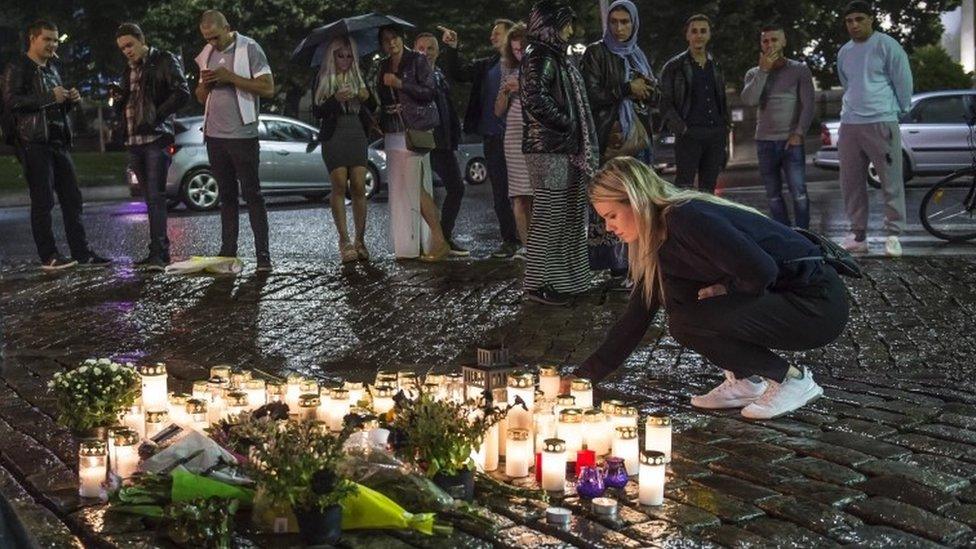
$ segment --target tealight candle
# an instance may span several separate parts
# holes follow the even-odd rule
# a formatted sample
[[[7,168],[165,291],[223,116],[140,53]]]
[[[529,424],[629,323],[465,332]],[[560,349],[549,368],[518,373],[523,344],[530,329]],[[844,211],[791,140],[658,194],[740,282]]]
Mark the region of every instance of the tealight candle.
[[[596,456],[603,456],[609,453],[612,440],[608,422],[603,412],[597,409],[591,409],[585,411],[583,415],[583,436],[584,444],[595,453]]]
[[[553,410],[554,410],[554,414],[558,417],[561,412],[566,409],[576,407],[575,402],[576,399],[572,395],[565,394],[557,396]]]
[[[198,399],[188,399],[185,406],[185,412],[189,420],[189,426],[203,433],[209,425],[207,411],[208,409],[206,400]]]
[[[152,364],[140,365],[138,369],[141,378],[142,396],[143,406],[147,409],[167,408],[168,404],[167,373],[165,364],[161,363]]]
[[[168,398],[169,404],[168,410],[171,421],[176,424],[182,426],[187,426],[189,423],[189,418],[186,414],[186,403],[189,398],[189,395],[182,393],[171,393]]]
[[[665,456],[662,452],[647,450],[641,453],[639,475],[639,491],[638,500],[641,505],[658,506],[663,504],[665,480]]]
[[[137,433],[131,430],[126,429],[116,433],[113,439],[113,452],[111,458],[111,467],[113,472],[119,477],[123,479],[129,478],[136,472],[139,461],[138,449],[139,437]]]
[[[169,422],[168,410],[164,409],[160,409],[158,410],[147,410],[145,413],[145,438],[150,439],[163,430]]]
[[[136,403],[132,405],[123,418],[123,425],[128,428],[136,432],[141,437],[139,438],[145,437],[145,421],[144,410],[141,404]]]
[[[261,379],[248,379],[243,384],[242,389],[248,396],[248,400],[249,410],[255,410],[266,404],[267,395],[266,390],[266,382]]]
[[[567,464],[566,455],[566,446],[564,440],[557,438],[551,438],[544,441],[541,458],[542,470],[542,488],[547,491],[552,492],[563,492],[565,488],[566,468]]]
[[[613,429],[620,427],[630,427],[637,428],[638,418],[638,413],[637,408],[625,406],[619,406],[614,411],[610,422]]]
[[[560,384],[561,379],[558,371],[555,366],[543,366],[539,368],[539,388],[543,391],[545,399],[554,400],[559,396]]]
[[[209,400],[210,396],[208,382],[209,384],[208,380],[195,380],[192,385],[191,398],[199,400]]]
[[[576,407],[583,409],[593,408],[593,393],[592,384],[589,379],[578,378],[571,381],[571,394],[575,399],[575,403]]]
[[[617,457],[624,459],[624,464],[628,475],[633,476],[638,472],[639,458],[639,449],[637,428],[632,427],[617,427],[615,430],[615,436],[612,446],[612,454]]]
[[[320,395],[313,393],[299,395],[298,406],[298,419],[301,421],[309,421],[316,420],[317,416],[317,411],[321,402]]]
[[[268,381],[266,384],[266,403],[285,402],[287,393],[287,384],[275,381]]]
[[[226,399],[225,416],[229,421],[234,422],[240,416],[249,410],[249,406],[248,393],[241,391],[234,391],[226,393]]]
[[[230,365],[215,365],[210,368],[210,378],[217,377],[229,380],[231,375],[232,369]]]
[[[665,457],[665,462],[671,462],[672,440],[672,423],[670,418],[665,415],[651,415],[647,417],[645,424],[645,443],[644,450],[653,450],[663,453]]]
[[[365,388],[363,383],[346,381],[343,385],[343,388],[348,391],[351,405],[357,405],[364,399],[365,393]]]
[[[505,472],[508,477],[519,478],[528,476],[530,464],[532,460],[532,455],[530,434],[527,429],[515,428],[509,428],[507,435],[507,447]]]
[[[106,477],[107,457],[107,451],[106,442],[99,440],[82,440],[79,446],[79,496],[83,498],[100,498],[103,494],[102,485]]]
[[[535,404],[535,388],[534,377],[531,372],[523,371],[514,371],[507,377],[507,401],[509,405],[515,405],[508,413],[508,428],[531,429],[533,425],[533,412]],[[521,399],[525,406],[515,404],[518,399]]]
[[[393,398],[396,393],[396,388],[388,386],[379,386],[373,388],[373,412],[379,415],[385,414],[391,410],[394,406],[394,402]]]
[[[285,403],[288,405],[290,414],[296,414],[298,411],[298,402],[301,391],[300,386],[303,380],[302,376],[295,374],[289,374],[286,379],[286,386]]]
[[[577,452],[582,448],[582,415],[581,410],[574,408],[566,408],[560,413],[557,428],[557,436],[565,442],[565,448],[568,461],[572,462],[576,461]]]
[[[246,382],[252,379],[252,374],[251,370],[241,369],[235,369],[230,372],[229,378],[230,382],[230,387],[236,390],[240,390],[243,389]]]
[[[331,431],[337,432],[342,430],[344,419],[350,410],[350,400],[349,391],[343,388],[337,388],[331,390],[327,404],[325,421],[328,427]]]

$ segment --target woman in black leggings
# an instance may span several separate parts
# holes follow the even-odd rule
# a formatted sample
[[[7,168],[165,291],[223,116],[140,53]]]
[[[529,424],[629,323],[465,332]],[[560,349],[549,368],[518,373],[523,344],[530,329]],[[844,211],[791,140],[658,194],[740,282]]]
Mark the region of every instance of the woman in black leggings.
[[[659,177],[653,170],[633,158],[623,157],[610,160],[589,183],[589,199],[608,227],[629,245],[630,277],[636,285],[626,311],[611,330],[602,346],[584,362],[576,374],[597,381],[613,372],[636,347],[661,305],[668,313],[668,328],[673,338],[725,370],[726,381],[706,394],[692,397],[692,406],[709,409],[742,408],[742,416],[753,419],[766,419],[786,414],[821,396],[823,392],[806,366],[792,364],[771,349],[798,351],[824,346],[840,336],[848,320],[847,290],[833,268],[819,260],[797,259],[820,255],[820,250],[803,236],[748,207],[707,194],[677,188]]]

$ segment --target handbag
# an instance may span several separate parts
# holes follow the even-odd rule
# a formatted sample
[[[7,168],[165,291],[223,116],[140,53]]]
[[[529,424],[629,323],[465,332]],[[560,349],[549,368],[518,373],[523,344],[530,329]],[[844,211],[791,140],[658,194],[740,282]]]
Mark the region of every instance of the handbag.
[[[805,229],[793,227],[795,231],[817,246],[823,255],[802,257],[784,261],[785,264],[813,260],[823,261],[834,268],[838,274],[853,278],[863,278],[863,273],[861,267],[851,253],[839,245],[819,233]]]
[[[405,139],[405,143],[408,150],[418,154],[426,154],[435,149],[436,145],[434,135],[432,130],[420,130],[408,128],[402,116],[402,102],[400,102],[399,95],[395,88],[391,87],[397,102],[401,106],[397,113],[404,127]]]

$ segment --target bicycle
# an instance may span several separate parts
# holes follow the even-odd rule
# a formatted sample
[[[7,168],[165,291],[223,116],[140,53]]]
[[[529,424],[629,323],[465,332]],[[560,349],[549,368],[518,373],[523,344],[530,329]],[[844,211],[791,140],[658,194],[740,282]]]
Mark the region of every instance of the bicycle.
[[[923,227],[935,237],[952,242],[961,242],[976,238],[976,113],[966,119],[970,129],[968,142],[973,158],[972,166],[955,171],[933,185],[927,192],[921,202],[919,215]]]

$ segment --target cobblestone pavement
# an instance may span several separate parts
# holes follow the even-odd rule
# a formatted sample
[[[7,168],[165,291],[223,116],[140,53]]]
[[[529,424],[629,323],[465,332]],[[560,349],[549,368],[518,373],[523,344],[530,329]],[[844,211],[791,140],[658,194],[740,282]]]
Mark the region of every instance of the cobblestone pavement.
[[[865,260],[867,278],[851,282],[852,320],[845,334],[830,347],[796,355],[797,362],[811,366],[826,395],[800,412],[773,421],[748,422],[733,413],[704,413],[690,409],[688,397],[719,382],[717,371],[662,332],[662,317],[623,370],[598,387],[604,398],[623,398],[646,412],[669,412],[676,422],[675,449],[663,508],[640,508],[631,490],[617,521],[595,517],[570,493],[562,503],[576,515],[567,531],[546,526],[540,506],[520,500],[490,500],[500,528],[497,534],[458,532],[448,541],[382,534],[348,536],[347,543],[359,547],[571,547],[797,547],[851,545],[866,547],[976,546],[976,387],[972,351],[976,346],[976,259],[940,256]],[[106,272],[77,270],[52,277],[13,260],[1,271],[2,359],[0,373],[0,491],[43,546],[153,546],[152,538],[137,521],[105,518],[103,508],[82,506],[76,495],[76,441],[54,422],[54,403],[44,390],[49,377],[90,356],[166,362],[173,377],[182,383],[202,377],[213,363],[229,363],[276,375],[293,370],[320,378],[367,379],[379,368],[415,363],[443,371],[471,358],[478,341],[504,339],[520,362],[579,363],[598,343],[627,298],[598,277],[591,292],[567,309],[522,304],[518,263],[473,259],[429,265],[387,259],[346,267],[296,256],[278,260],[274,274],[259,276],[248,270],[239,277],[174,277],[137,273],[122,264]],[[262,547],[271,541],[251,538]]]

